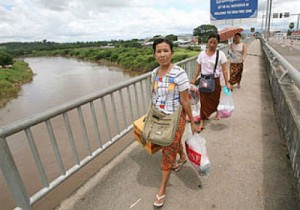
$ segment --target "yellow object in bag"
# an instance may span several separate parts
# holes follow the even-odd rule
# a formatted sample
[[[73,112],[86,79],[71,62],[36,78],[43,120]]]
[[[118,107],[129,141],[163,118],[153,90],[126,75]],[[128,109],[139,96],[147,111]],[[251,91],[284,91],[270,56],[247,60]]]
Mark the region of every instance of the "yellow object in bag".
[[[158,151],[163,147],[152,143],[149,141],[143,139],[142,130],[143,132],[144,124],[144,119],[146,115],[145,115],[143,116],[135,121],[134,120],[133,126],[134,124],[134,136],[137,141],[142,144],[143,144],[144,148],[149,154],[153,154]]]

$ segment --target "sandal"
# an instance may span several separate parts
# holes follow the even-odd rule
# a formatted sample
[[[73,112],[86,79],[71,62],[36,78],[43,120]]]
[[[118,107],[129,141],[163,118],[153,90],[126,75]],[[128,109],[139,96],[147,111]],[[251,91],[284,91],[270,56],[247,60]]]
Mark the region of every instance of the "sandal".
[[[162,207],[164,205],[164,201],[165,195],[158,196],[160,195],[156,194],[156,200],[153,205],[158,208]]]
[[[172,166],[171,170],[175,170],[173,171],[177,172],[181,170],[183,165],[187,162],[187,159],[183,159],[183,160],[180,159],[179,161]]]
[[[180,171],[181,170],[183,165],[187,162],[187,159],[183,159],[185,160],[179,160],[177,164],[177,167],[173,170],[176,172]]]
[[[199,133],[203,130],[204,130],[204,127],[199,127],[201,126],[197,127],[196,132]]]

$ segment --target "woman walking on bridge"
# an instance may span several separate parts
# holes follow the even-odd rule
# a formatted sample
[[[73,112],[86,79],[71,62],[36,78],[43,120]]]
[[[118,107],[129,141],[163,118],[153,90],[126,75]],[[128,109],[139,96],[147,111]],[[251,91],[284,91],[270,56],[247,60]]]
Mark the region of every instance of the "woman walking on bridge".
[[[233,85],[237,84],[237,88],[240,88],[240,84],[242,76],[243,68],[243,64],[245,60],[247,52],[246,53],[246,48],[245,44],[241,42],[241,35],[240,33],[236,33],[234,36],[234,43],[230,45],[229,53],[230,57],[230,78],[229,82],[232,86]]]
[[[216,33],[212,33],[208,38],[208,45],[206,51],[201,51],[197,59],[198,65],[193,79],[191,82],[193,85],[201,77],[206,77],[213,74],[215,85],[213,92],[202,92],[200,89],[200,101],[201,105],[200,110],[200,124],[197,129],[197,132],[201,132],[204,128],[204,120],[208,120],[211,114],[217,111],[217,107],[219,103],[221,90],[220,77],[222,73],[225,81],[225,85],[231,90],[231,86],[228,81],[227,63],[227,59],[225,54],[221,51],[217,50],[218,43],[220,42],[220,36]],[[214,118],[219,119],[218,112]]]
[[[153,88],[151,101],[159,111],[169,114],[174,113],[178,109],[180,105],[183,107],[179,122],[179,125],[176,131],[175,137],[171,145],[162,148],[162,159],[161,163],[162,173],[162,177],[161,184],[154,203],[154,207],[161,207],[164,205],[167,183],[172,169],[173,170],[178,171],[187,160],[182,147],[181,140],[184,131],[186,122],[185,120],[186,114],[190,117],[192,132],[195,132],[196,128],[192,115],[189,99],[189,82],[188,77],[184,69],[171,63],[173,52],[173,45],[171,41],[163,38],[159,38],[154,41],[153,45],[154,55],[159,65],[152,73]],[[180,156],[180,160],[176,163],[177,152]]]

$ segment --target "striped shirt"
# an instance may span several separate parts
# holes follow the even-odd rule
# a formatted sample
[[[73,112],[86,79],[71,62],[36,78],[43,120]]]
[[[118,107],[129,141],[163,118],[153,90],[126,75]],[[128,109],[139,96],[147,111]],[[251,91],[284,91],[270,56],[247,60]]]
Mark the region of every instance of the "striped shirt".
[[[189,82],[188,77],[185,71],[185,70],[178,66],[174,65],[170,71],[164,76],[162,77],[158,77],[157,74],[159,67],[153,70],[152,73],[151,81],[154,81],[154,83],[152,95],[152,102],[156,107],[156,108],[165,113],[168,114],[175,112],[177,108],[180,104],[180,92],[184,91],[188,89],[189,89]]]

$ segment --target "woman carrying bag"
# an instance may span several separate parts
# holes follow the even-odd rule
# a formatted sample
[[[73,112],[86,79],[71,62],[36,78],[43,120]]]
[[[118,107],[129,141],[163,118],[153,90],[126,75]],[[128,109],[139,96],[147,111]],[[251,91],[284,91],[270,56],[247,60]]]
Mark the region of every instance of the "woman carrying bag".
[[[212,33],[208,38],[207,50],[201,51],[197,59],[198,65],[193,79],[190,83],[195,84],[196,80],[200,79],[199,87],[200,95],[200,101],[201,105],[200,110],[200,124],[197,129],[197,132],[201,132],[204,128],[204,120],[208,120],[212,113],[217,112],[217,108],[219,103],[221,90],[220,77],[222,73],[225,81],[225,85],[231,90],[231,86],[228,81],[227,63],[227,59],[225,54],[221,51],[217,50],[217,47],[220,40],[220,36],[216,33]],[[219,119],[218,113],[216,113],[216,119]],[[208,81],[214,83],[204,83]],[[211,89],[205,89],[209,87]]]
[[[182,110],[174,139],[170,146],[162,146],[162,158],[161,162],[162,176],[161,184],[154,203],[155,208],[164,206],[167,183],[172,169],[173,170],[178,171],[187,160],[183,150],[183,147],[181,141],[182,136],[185,129],[186,120],[186,114],[193,120],[189,99],[189,82],[188,77],[184,69],[171,63],[173,52],[173,46],[172,42],[164,38],[159,38],[154,41],[153,45],[154,55],[159,65],[152,73],[152,96],[151,101],[153,106],[158,110],[166,114],[172,114],[182,105]],[[194,133],[196,129],[195,123],[191,119],[191,124],[192,132]],[[180,158],[177,163],[176,160],[177,153],[179,154]]]

